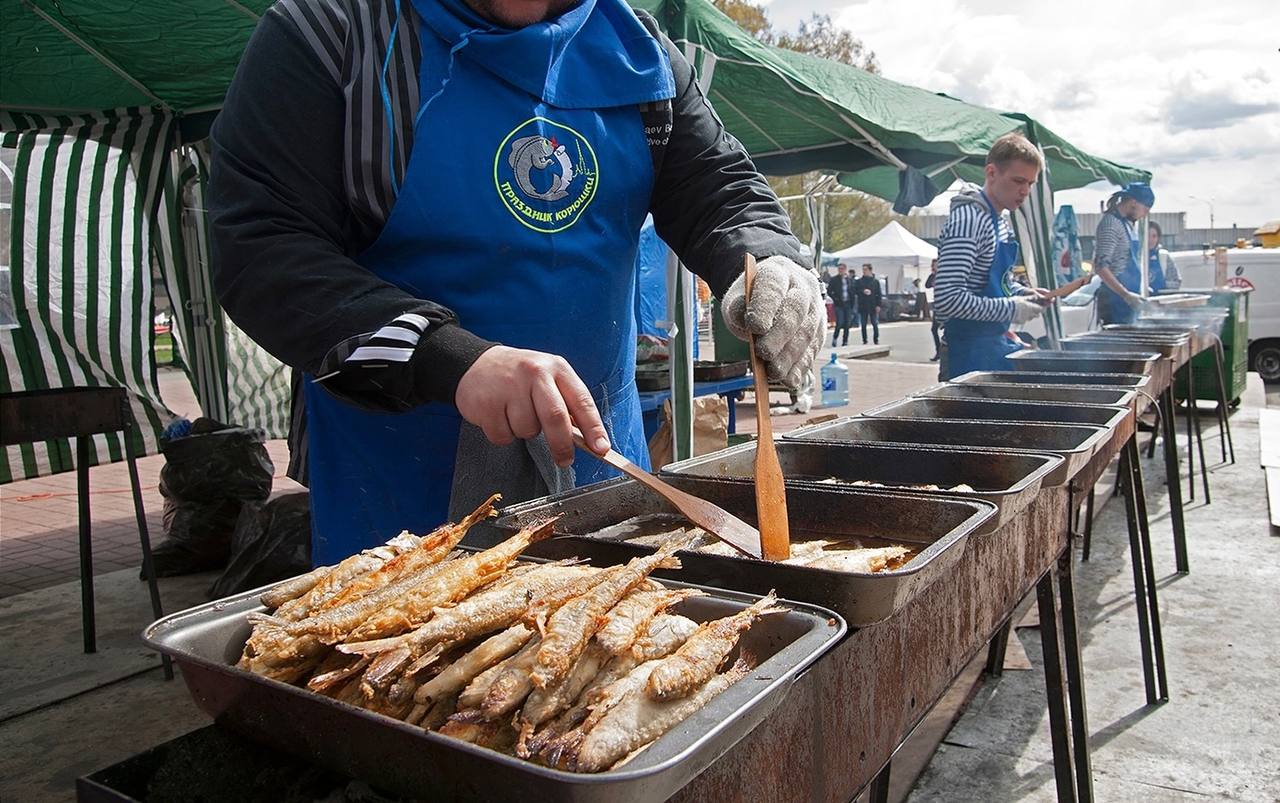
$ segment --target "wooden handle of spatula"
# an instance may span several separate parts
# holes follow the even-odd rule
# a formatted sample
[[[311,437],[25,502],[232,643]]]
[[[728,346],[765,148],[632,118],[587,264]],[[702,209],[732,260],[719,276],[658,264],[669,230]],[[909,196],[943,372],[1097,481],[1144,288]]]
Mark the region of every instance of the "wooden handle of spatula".
[[[762,556],[767,560],[778,561],[790,558],[789,541],[789,530],[784,481],[773,439],[769,405],[769,386],[767,372],[760,357],[756,354],[755,337],[748,333],[748,343],[756,400],[757,442],[755,465],[755,487]],[[756,268],[754,257],[748,253],[745,257],[745,301],[749,304],[755,280]]]

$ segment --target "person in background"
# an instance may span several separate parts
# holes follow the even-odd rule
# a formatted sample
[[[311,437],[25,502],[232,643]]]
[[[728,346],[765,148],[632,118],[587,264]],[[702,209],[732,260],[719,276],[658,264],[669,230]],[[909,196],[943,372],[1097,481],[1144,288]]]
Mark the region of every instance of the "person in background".
[[[1149,289],[1152,294],[1167,290],[1172,291],[1178,290],[1181,285],[1181,279],[1173,260],[1168,251],[1160,246],[1162,231],[1157,223],[1151,220],[1148,224],[1149,272],[1148,281]]]
[[[927,295],[918,278],[912,280],[912,285],[915,296],[916,306],[916,310],[919,320],[924,321],[928,316],[929,312]]]
[[[837,346],[837,337],[843,334],[842,345],[847,345],[849,334],[857,314],[853,287],[854,281],[848,274],[848,265],[842,262],[838,265],[837,274],[828,280],[827,293],[833,302],[835,321],[831,344],[833,348]]]
[[[1096,229],[1093,268],[1103,285],[1097,292],[1099,318],[1102,324],[1127,324],[1135,320],[1136,310],[1144,303],[1139,291],[1141,287],[1140,242],[1135,223],[1148,213],[1154,202],[1154,196],[1150,186],[1144,182],[1131,182],[1110,197],[1106,205],[1106,210]]]
[[[935,353],[929,360],[934,362],[939,361],[941,348],[940,330],[942,322],[938,315],[936,307],[929,310],[932,319],[931,330],[931,334],[935,347]],[[938,261],[935,257],[931,262],[931,271],[925,282],[925,289],[933,289],[936,283],[938,268]]]
[[[1012,285],[1010,273],[1018,258],[1018,245],[1001,212],[1015,209],[1025,201],[1042,167],[1040,152],[1023,135],[1012,133],[998,138],[987,155],[983,187],[967,185],[952,199],[949,215],[941,234],[939,249],[939,268],[934,301],[936,309],[946,320],[944,332],[946,352],[940,379],[947,380],[971,371],[1009,370],[1007,355],[1022,348],[1022,343],[1007,335],[1011,324],[1023,324],[1042,314],[1048,301],[1044,293]]]
[[[873,266],[867,262],[862,267],[862,275],[855,283],[858,311],[861,318],[861,331],[863,344],[867,345],[867,326],[869,321],[872,325],[874,334],[874,343],[879,345],[879,333],[878,314],[882,304],[883,293],[879,280],[874,274]]]

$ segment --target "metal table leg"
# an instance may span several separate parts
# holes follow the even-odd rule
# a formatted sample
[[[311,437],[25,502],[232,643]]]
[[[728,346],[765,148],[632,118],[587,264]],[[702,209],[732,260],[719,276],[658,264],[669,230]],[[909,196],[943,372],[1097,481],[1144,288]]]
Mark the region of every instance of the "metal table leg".
[[[1131,559],[1139,632],[1145,691],[1148,704],[1154,704],[1158,700],[1147,599],[1145,566],[1143,556],[1139,508],[1131,463],[1131,450],[1127,444],[1121,454],[1120,477],[1119,481],[1122,485],[1130,544]]]
[[[76,457],[80,575],[82,605],[82,628],[83,648],[85,653],[96,653],[96,632],[92,556],[90,503],[89,498],[89,435],[76,437]]]
[[[1058,560],[1058,580],[1068,693],[1074,754],[1074,764],[1079,800],[1086,803],[1094,799],[1090,752],[1088,741],[1089,734],[1081,651],[1080,647],[1074,598],[1073,551],[1070,545]]]
[[[1174,542],[1176,570],[1182,574],[1189,573],[1183,505],[1180,485],[1179,464],[1176,442],[1176,426],[1173,418],[1174,408],[1173,390],[1170,386],[1162,395],[1163,413],[1161,417],[1163,430],[1167,488],[1170,502],[1170,517]]]
[[[1067,694],[1063,663],[1063,649],[1058,619],[1055,569],[1051,569],[1037,582],[1037,595],[1052,749],[1058,803],[1077,801],[1071,735],[1067,712]]]
[[[1200,466],[1200,470],[1205,498],[1205,504],[1211,504],[1211,498],[1208,479],[1208,468],[1204,453],[1204,447],[1198,401],[1193,394],[1188,400],[1189,409],[1194,425],[1196,437],[1196,444]]]
[[[1090,556],[1093,525],[1095,494],[1096,487],[1091,487],[1088,494],[1085,505],[1085,519],[1083,533],[1083,538],[1082,561],[1088,561]]]
[[[1195,390],[1193,373],[1189,362],[1182,370],[1186,373],[1187,394],[1188,392],[1186,415],[1186,441],[1188,445],[1188,477],[1189,483],[1188,500],[1195,502],[1195,478],[1194,427],[1192,419],[1190,399],[1194,398]]]
[[[127,431],[123,433],[136,520],[138,529],[142,554],[142,569],[147,581],[153,615],[157,620],[164,615],[153,563],[149,534],[143,504],[131,432]],[[172,662],[168,655],[161,655],[165,680],[172,680],[174,676]]]
[[[890,790],[891,773],[892,761],[888,761],[873,779],[870,785],[869,799],[869,803],[888,803]]]
[[[1009,636],[1013,626],[1012,619],[1008,619],[992,638],[989,643],[987,660],[985,670],[988,675],[999,678],[1002,674]]]
[[[1152,555],[1149,521],[1145,498],[1145,491],[1141,466],[1137,458],[1137,446],[1131,442],[1131,481],[1136,491],[1135,498],[1137,506],[1140,541],[1142,549],[1142,564],[1145,580],[1146,598],[1137,602],[1147,607],[1151,630],[1152,648],[1159,701],[1169,700],[1158,598],[1158,590]],[[1137,556],[1131,556],[1136,562]]]
[[[1219,403],[1222,408],[1222,424],[1230,455],[1230,463],[1234,465],[1236,461],[1229,419],[1230,410],[1226,392],[1225,367],[1225,352],[1220,340],[1215,339],[1214,348],[1215,365],[1218,377]]]

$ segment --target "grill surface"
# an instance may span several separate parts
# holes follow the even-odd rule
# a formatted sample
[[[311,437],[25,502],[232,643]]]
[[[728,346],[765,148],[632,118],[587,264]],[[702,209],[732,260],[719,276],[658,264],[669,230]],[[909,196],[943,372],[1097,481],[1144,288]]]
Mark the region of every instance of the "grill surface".
[[[1004,524],[1012,516],[1022,511],[1039,491],[1046,476],[1054,473],[1064,460],[1058,455],[859,443],[828,443],[793,440],[776,442],[778,456],[787,485],[814,486],[827,490],[843,486],[822,480],[877,482],[903,493],[952,496],[961,495],[983,499],[995,505],[998,513],[974,533],[988,534]],[[754,481],[756,444],[749,443],[669,465],[661,472],[666,475],[691,476],[750,483]],[[975,490],[957,492],[946,489],[965,483]],[[908,487],[918,485],[939,485],[942,490],[925,490]]]
[[[1115,373],[1148,375],[1152,378],[1149,390],[1153,395],[1163,391],[1171,381],[1172,374],[1169,364],[1157,355],[1135,355],[1119,352],[1071,352],[1028,349],[1009,355],[1015,371],[1086,373]]]
[[[623,768],[595,774],[570,773],[539,766],[238,669],[234,665],[251,630],[245,614],[262,610],[257,589],[165,617],[145,630],[144,642],[178,661],[195,702],[222,725],[330,769],[358,777],[388,791],[423,800],[658,801],[668,798],[749,732],[778,704],[799,674],[838,641],[847,629],[845,623],[830,611],[787,601],[788,612],[763,618],[742,635],[741,647],[762,661],[757,668],[653,744]],[[675,610],[698,621],[726,616],[752,603],[754,597],[707,588],[708,596],[687,599]]]
[[[945,384],[923,390],[912,396],[930,398],[1013,400],[1067,403],[1099,404],[1114,406],[1132,406],[1138,396],[1134,391],[1121,388],[1094,388],[1065,385],[1054,385],[979,383],[964,384]]]
[[[710,586],[763,594],[774,588],[781,597],[809,602],[838,611],[851,625],[864,626],[885,619],[946,572],[963,555],[965,540],[995,514],[994,505],[977,499],[901,493],[876,489],[791,487],[786,495],[792,542],[812,538],[872,540],[915,547],[920,552],[901,568],[872,574],[845,572],[685,551],[678,553],[684,567],[676,571],[656,573]],[[530,522],[561,514],[556,530],[572,537],[556,538],[531,546],[530,553],[549,558],[588,557],[606,566],[654,551],[650,547],[627,542],[626,536],[596,537],[597,532],[637,517],[676,513],[667,502],[631,480],[619,479],[507,508],[495,523],[474,528],[468,542],[492,543]],[[752,484],[672,475],[667,481],[682,490],[709,501],[754,525],[755,498]]]

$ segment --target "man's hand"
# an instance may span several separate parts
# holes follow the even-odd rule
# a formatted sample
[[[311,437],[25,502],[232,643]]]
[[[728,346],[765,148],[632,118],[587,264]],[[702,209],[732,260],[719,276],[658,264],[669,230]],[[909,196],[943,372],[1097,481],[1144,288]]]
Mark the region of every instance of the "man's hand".
[[[756,336],[756,352],[764,360],[769,379],[783,381],[789,388],[799,389],[806,372],[810,372],[826,331],[826,311],[816,274],[782,256],[773,256],[758,262],[750,304],[745,300],[745,275],[740,275],[722,297],[722,306],[726,324],[735,335],[746,341],[748,332]]]
[[[1011,322],[1016,325],[1024,324],[1043,314],[1046,308],[1039,300],[1024,296],[1018,296],[1012,298],[1014,305],[1014,314]]]
[[[463,418],[481,429],[489,440],[496,445],[509,445],[515,438],[528,439],[544,432],[553,458],[561,467],[568,466],[575,455],[570,424],[576,424],[594,451],[603,455],[611,446],[590,392],[565,359],[551,354],[496,345],[484,352],[463,376],[457,387],[455,403]]]
[[[1122,297],[1126,304],[1133,310],[1141,310],[1147,303],[1145,299],[1140,295],[1127,290]]]

